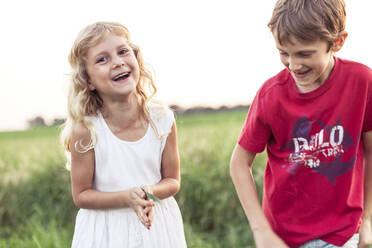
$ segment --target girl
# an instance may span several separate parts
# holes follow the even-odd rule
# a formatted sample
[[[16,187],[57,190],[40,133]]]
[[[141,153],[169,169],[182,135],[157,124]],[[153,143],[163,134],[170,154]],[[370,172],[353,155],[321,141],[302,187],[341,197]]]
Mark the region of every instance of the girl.
[[[181,214],[173,195],[177,193],[180,187],[180,171],[175,122],[172,111],[149,102],[156,90],[151,74],[144,66],[139,48],[130,41],[128,30],[121,23],[99,22],[87,27],[80,32],[69,55],[69,62],[73,70],[68,99],[68,118],[62,134],[64,145],[70,159],[72,194],[74,202],[80,209],[77,215],[72,247],[86,248],[141,247],[154,247],[165,248],[186,247]],[[159,203],[154,202],[145,192],[152,194],[161,199]]]

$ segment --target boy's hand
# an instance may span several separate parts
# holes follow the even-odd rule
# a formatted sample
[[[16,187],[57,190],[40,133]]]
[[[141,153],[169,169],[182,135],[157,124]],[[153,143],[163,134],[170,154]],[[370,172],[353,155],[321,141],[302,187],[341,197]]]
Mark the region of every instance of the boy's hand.
[[[256,248],[274,248],[272,247],[279,248],[288,248],[290,247],[286,245],[282,239],[271,230],[271,228],[266,228],[268,229],[261,230],[257,230],[253,232],[254,236],[254,239],[256,244]]]
[[[362,222],[359,234],[359,241],[358,248],[366,248],[370,245],[372,245],[372,235],[371,220],[365,219],[363,219]]]

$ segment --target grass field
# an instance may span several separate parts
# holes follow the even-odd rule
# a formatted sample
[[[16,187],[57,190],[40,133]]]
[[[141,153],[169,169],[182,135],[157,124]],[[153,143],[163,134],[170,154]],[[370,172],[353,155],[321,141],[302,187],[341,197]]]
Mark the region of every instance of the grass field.
[[[55,126],[24,131],[0,133],[0,247],[28,248],[39,247],[70,247],[77,208],[73,205],[70,188],[69,173],[64,167],[65,161],[64,155],[58,139],[59,131]],[[247,221],[242,210],[229,175],[229,160],[245,118],[246,111],[227,111],[215,113],[176,116],[181,163],[182,183],[180,192],[176,195],[183,217],[186,236],[188,247],[254,247],[252,235]],[[257,184],[261,187],[265,155],[259,155],[255,162],[254,169]]]

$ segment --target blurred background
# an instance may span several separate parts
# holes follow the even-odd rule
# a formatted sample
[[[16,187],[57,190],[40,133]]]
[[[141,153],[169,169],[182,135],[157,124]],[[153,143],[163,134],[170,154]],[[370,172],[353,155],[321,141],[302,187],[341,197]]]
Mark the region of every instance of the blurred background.
[[[253,2],[242,0],[196,0],[180,1],[162,0],[154,1],[146,0],[126,1],[105,0],[75,1],[15,0],[0,2],[0,18],[1,32],[0,47],[1,51],[0,72],[0,130],[14,130],[27,128],[27,120],[39,116],[43,117],[47,123],[51,123],[53,119],[65,117],[66,109],[67,87],[70,70],[67,60],[67,56],[77,34],[83,27],[94,22],[104,20],[121,22],[128,27],[132,35],[132,40],[142,48],[145,61],[152,66],[156,74],[156,82],[159,89],[158,99],[167,103],[189,107],[198,105],[211,106],[246,104],[250,103],[260,85],[267,79],[282,69],[272,36],[267,27],[275,1],[271,0]],[[372,1],[346,0],[347,8],[347,29],[349,36],[344,47],[337,56],[361,62],[371,67],[372,59],[370,46],[372,42],[372,33],[368,30],[372,20],[370,12],[372,8]]]
[[[176,197],[182,212],[188,247],[216,248],[229,247],[254,247],[253,237],[229,176],[229,160],[244,121],[250,103],[261,84],[267,79],[282,69],[277,50],[267,26],[275,1],[201,0],[117,1],[109,0],[71,1],[35,1],[15,0],[0,2],[1,48],[0,76],[0,247],[29,248],[52,247],[61,248],[70,247],[77,210],[72,201],[70,186],[69,171],[65,169],[65,157],[59,141],[60,124],[66,116],[67,87],[70,69],[67,60],[69,50],[78,32],[85,26],[91,23],[104,20],[121,22],[128,27],[132,35],[132,40],[142,48],[145,61],[151,64],[156,74],[156,82],[159,90],[158,99],[170,105],[176,105],[184,111],[176,111],[181,162],[182,186]],[[363,63],[372,68],[371,44],[372,36],[370,32],[372,1],[346,0],[348,39],[338,56]],[[262,191],[262,180],[266,158],[266,154],[259,154],[253,166],[254,174],[260,198]]]

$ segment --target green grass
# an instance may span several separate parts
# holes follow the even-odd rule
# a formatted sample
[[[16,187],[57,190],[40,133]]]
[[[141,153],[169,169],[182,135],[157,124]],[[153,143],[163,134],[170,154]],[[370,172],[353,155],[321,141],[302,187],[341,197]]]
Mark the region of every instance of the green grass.
[[[62,148],[58,142],[59,128],[49,127],[17,132],[0,132],[0,211],[0,247],[69,247],[71,243],[75,218],[77,210],[72,201],[69,176],[69,172],[64,168],[65,160]],[[182,185],[180,191],[176,196],[183,216],[185,231],[188,247],[254,247],[252,234],[237,197],[229,173],[229,164],[231,153],[235,145],[246,115],[246,111],[227,111],[225,112],[176,116],[181,164]],[[264,155],[259,155],[255,162],[254,168],[257,181],[260,187],[262,180],[261,176],[266,159]]]

